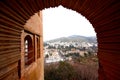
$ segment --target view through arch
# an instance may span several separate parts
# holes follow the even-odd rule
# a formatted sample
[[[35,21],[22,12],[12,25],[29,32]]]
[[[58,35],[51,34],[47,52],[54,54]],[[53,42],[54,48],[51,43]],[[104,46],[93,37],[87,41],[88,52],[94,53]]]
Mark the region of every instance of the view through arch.
[[[45,80],[52,80],[57,78],[57,80],[61,80],[65,79],[72,80],[70,79],[82,80],[86,79],[93,80],[97,80],[98,78],[98,68],[97,49],[97,43],[96,34],[92,26],[88,20],[86,18],[79,14],[74,11],[72,11],[68,9],[66,9],[61,6],[53,8],[43,10],[43,27],[44,43],[44,47],[45,65]],[[52,72],[53,74],[49,73]],[[67,67],[67,69],[64,68]],[[70,77],[65,77],[68,76]],[[70,67],[72,68],[69,68]],[[72,76],[69,76],[70,75]],[[50,76],[52,77],[49,77]]]
[[[119,64],[120,60],[119,52],[120,48],[120,29],[119,25],[120,21],[119,10],[120,12],[120,1],[118,0],[104,0],[106,1],[100,0],[70,0],[72,1],[66,0],[35,0],[37,1],[32,0],[28,1],[24,0],[20,0],[18,1],[14,0],[8,1],[10,0],[1,0],[0,3],[0,5],[3,7],[0,7],[0,18],[1,16],[0,23],[1,21],[0,26],[0,40],[1,44],[0,51],[1,56],[0,60],[2,65],[0,65],[0,69],[2,70],[2,74],[0,75],[0,79],[3,78],[8,78],[12,75],[15,75],[13,79],[12,77],[12,80],[16,77],[17,79],[17,70],[16,70],[18,65],[17,64],[20,59],[22,60],[24,59],[20,58],[21,49],[20,42],[21,44],[21,39],[20,34],[21,36],[21,31],[25,29],[24,28],[23,26],[30,17],[40,10],[42,10],[46,8],[53,7],[60,5],[61,5],[69,9],[75,10],[76,11],[87,17],[88,19],[93,25],[97,33],[98,39],[98,51],[99,65],[100,63],[99,70],[99,79],[102,80],[119,80],[120,78],[119,76],[120,74]],[[37,72],[41,72],[40,79],[43,80],[43,76],[45,75],[41,74],[45,72],[43,72],[42,56],[40,60],[41,64],[41,70]],[[13,68],[9,68],[9,70],[4,72],[4,70],[10,66],[14,66],[14,70]],[[11,65],[11,63],[15,64],[16,62],[16,65]],[[25,77],[23,74],[21,78],[23,78]],[[42,38],[42,33],[39,35],[41,35],[40,38]],[[2,56],[7,56],[7,58]],[[10,55],[12,56],[8,56],[8,54]],[[7,73],[9,73],[9,75],[9,77]],[[30,75],[26,77],[30,77]],[[7,52],[6,50],[7,48]]]

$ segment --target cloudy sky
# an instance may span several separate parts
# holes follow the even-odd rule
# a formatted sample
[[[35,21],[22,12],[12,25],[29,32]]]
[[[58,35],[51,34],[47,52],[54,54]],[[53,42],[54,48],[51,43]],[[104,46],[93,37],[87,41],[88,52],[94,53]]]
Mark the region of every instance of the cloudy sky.
[[[90,24],[90,23],[85,17],[78,13],[72,10],[67,9],[62,7],[63,6],[58,6],[60,7],[52,8],[51,8],[43,10],[43,31],[44,41],[53,39],[61,37],[66,37],[72,35],[90,36],[95,36],[96,34],[92,26],[92,24]]]

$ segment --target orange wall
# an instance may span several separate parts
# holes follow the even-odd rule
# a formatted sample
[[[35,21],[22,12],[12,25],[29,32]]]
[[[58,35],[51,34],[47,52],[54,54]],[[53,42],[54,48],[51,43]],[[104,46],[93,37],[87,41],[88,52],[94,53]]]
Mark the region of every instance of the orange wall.
[[[42,46],[43,41],[43,37],[41,36],[42,34],[42,13],[41,11],[37,13],[36,13],[32,16],[30,18],[26,23],[24,26],[24,29],[23,31],[22,29],[21,40],[21,80],[44,80],[44,70],[43,61],[44,63],[43,59],[44,61],[43,57],[44,59],[43,54],[43,50],[42,52],[43,48],[43,44]],[[40,45],[39,43],[40,47],[40,57],[41,58],[37,59],[37,51],[36,49],[37,43],[35,38],[35,42],[33,38],[32,38],[35,45],[34,44],[35,50],[35,61],[31,64],[29,66],[25,67],[24,58],[24,38],[26,35],[26,34],[24,30],[27,30],[28,31],[32,33],[32,34],[36,34],[40,36]]]
[[[41,11],[37,13],[36,12],[33,16],[32,15],[28,21],[27,19],[25,26],[24,24],[24,29],[27,30],[28,30],[36,34],[42,35],[42,12]]]

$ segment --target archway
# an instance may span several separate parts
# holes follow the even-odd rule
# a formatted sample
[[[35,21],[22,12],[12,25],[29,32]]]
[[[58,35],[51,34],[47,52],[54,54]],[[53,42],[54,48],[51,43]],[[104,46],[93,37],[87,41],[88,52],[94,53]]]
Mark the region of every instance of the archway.
[[[25,66],[27,66],[31,64],[34,60],[35,55],[34,57],[34,51],[32,38],[28,35],[26,35],[26,37],[24,39],[25,43],[24,41],[25,47],[24,51],[25,49],[25,55],[24,53],[25,57]]]
[[[72,1],[66,0],[29,0],[31,1],[25,0],[1,0],[0,3],[0,5],[3,7],[0,7],[0,18],[1,16],[0,23],[0,46],[1,44],[0,51],[1,57],[5,56],[5,54],[10,53],[8,54],[13,53],[10,55],[16,55],[14,56],[10,57],[9,62],[8,64],[8,60],[1,58],[0,59],[0,69],[2,69],[6,66],[10,64],[19,60],[20,58],[20,49],[20,37],[21,31],[23,28],[23,26],[30,17],[31,16],[36,12],[45,8],[54,7],[60,5],[65,6],[63,7],[68,8],[76,11],[82,14],[83,15],[91,22],[97,33],[98,43],[98,56],[100,65],[99,72],[99,79],[101,80],[105,79],[106,80],[118,80],[120,79],[119,75],[120,75],[119,71],[120,71],[119,67],[120,67],[119,63],[120,61],[120,56],[119,52],[120,48],[120,29],[119,25],[120,21],[120,6],[120,1],[118,0],[70,0]],[[14,59],[13,61],[13,57],[17,57]],[[3,77],[2,74],[0,77]]]

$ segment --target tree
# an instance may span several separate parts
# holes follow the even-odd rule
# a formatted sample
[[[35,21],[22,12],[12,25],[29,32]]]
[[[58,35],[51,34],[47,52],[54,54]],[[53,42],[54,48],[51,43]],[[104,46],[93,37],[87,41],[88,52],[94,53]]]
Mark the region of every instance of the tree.
[[[45,58],[48,58],[50,56],[47,54],[46,53]]]

